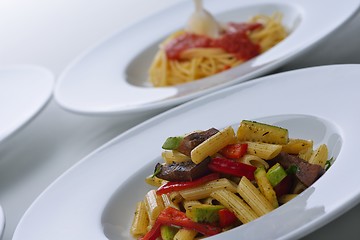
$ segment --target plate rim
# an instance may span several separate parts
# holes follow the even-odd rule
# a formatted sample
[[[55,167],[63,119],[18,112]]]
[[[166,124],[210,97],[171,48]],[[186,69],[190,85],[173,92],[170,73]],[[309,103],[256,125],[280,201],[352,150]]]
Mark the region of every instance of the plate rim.
[[[0,67],[0,75],[4,72],[12,72],[14,73],[27,72],[31,71],[35,74],[41,74],[41,81],[47,84],[47,85],[42,84],[41,88],[45,91],[44,92],[41,103],[40,103],[33,107],[32,112],[27,114],[26,117],[22,117],[21,121],[18,121],[17,125],[13,126],[2,135],[0,135],[0,143],[4,142],[6,141],[32,121],[47,105],[50,101],[52,97],[55,84],[55,77],[53,73],[48,69],[44,67],[39,65],[25,64],[14,64],[12,65],[5,65]]]

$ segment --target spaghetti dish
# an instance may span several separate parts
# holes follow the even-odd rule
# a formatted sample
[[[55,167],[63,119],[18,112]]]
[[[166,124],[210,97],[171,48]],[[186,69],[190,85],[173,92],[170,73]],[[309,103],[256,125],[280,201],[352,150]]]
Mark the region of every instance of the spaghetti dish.
[[[213,38],[203,35],[191,33],[184,30],[173,34],[160,44],[159,49],[149,69],[149,79],[153,86],[158,87],[170,86],[188,82],[207,77],[231,68],[236,66],[266,51],[281,41],[287,36],[287,32],[285,28],[282,24],[282,15],[277,13],[271,16],[259,15],[252,18],[249,22],[241,23],[230,22],[221,28],[221,32],[219,37]]]
[[[315,148],[312,140],[290,138],[287,129],[272,125],[247,120],[243,120],[236,131],[230,126],[220,130],[213,128],[203,131],[198,131],[182,136],[169,137],[164,143],[162,157],[165,162],[156,164],[153,174],[145,179],[154,188],[147,192],[142,200],[137,203],[135,212],[130,232],[136,238],[143,240],[157,239],[168,240],[187,240],[200,239],[220,233],[252,221],[268,213],[289,201],[310,186],[321,177],[330,166],[332,159],[328,160],[328,148],[326,144],[321,144]]]

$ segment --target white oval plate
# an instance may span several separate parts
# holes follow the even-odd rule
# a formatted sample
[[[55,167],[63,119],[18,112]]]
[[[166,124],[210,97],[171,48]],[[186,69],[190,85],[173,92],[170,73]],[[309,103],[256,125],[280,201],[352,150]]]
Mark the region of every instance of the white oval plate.
[[[321,1],[296,0],[292,1],[280,0],[260,0],[256,1],[248,0],[237,1],[229,0],[209,0],[205,3],[207,9],[212,12],[221,22],[236,21],[245,21],[257,14],[271,14],[278,11],[284,14],[284,24],[292,32],[284,41],[265,53],[237,67],[202,80],[172,87],[155,88],[150,86],[147,81],[147,71],[161,41],[172,32],[183,27],[187,17],[194,10],[191,1],[184,2],[157,14],[111,36],[96,46],[90,49],[71,63],[60,76],[55,89],[55,99],[64,108],[74,112],[90,114],[103,114],[126,113],[163,109],[186,101],[209,92],[262,75],[284,64],[297,56],[305,50],[319,42],[343,24],[355,13],[360,4],[358,0],[336,1],[328,1],[326,5]]]
[[[299,137],[313,139],[316,144],[328,143],[330,155],[336,157],[335,163],[317,182],[293,200],[270,213],[250,223],[210,239],[295,239],[303,236],[326,224],[358,203],[360,199],[359,174],[352,174],[351,181],[340,183],[351,167],[358,165],[357,155],[358,151],[356,143],[360,134],[360,112],[348,107],[350,103],[360,102],[359,88],[360,65],[334,65],[287,72],[266,77],[227,88],[192,101],[155,117],[122,134],[88,156],[66,172],[43,192],[24,214],[14,234],[14,240],[33,239],[39,240],[58,239],[77,240],[130,239],[129,230],[136,201],[141,200],[148,189],[143,179],[151,173],[156,162],[160,160],[161,146],[165,138],[199,129],[207,129],[211,127],[222,128],[230,125],[237,126],[242,119],[258,119],[289,128],[290,137]]]
[[[4,140],[23,126],[39,112],[47,102],[52,94],[54,82],[54,75],[48,70],[38,66],[22,65],[13,65],[15,66],[0,67],[0,142]]]

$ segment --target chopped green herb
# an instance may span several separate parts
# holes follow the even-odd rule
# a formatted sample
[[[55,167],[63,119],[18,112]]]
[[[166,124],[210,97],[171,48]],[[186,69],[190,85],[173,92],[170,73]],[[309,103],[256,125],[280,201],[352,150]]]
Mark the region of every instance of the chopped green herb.
[[[331,166],[333,161],[333,157],[328,160],[326,162],[324,168],[326,172]]]
[[[297,166],[293,165],[292,165],[287,169],[286,168],[286,172],[288,175],[295,174],[299,171],[299,168]]]
[[[152,177],[154,177],[161,172],[162,169],[162,165],[158,163],[155,167],[154,173],[153,173]]]

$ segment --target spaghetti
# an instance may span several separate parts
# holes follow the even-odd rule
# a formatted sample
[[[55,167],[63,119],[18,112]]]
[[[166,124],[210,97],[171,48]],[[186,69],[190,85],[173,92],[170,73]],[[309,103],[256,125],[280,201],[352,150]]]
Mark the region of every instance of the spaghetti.
[[[170,86],[185,83],[204,78],[234,67],[266,51],[281,41],[287,36],[287,32],[282,24],[282,18],[281,14],[275,14],[271,16],[260,15],[253,17],[248,23],[228,23],[226,27],[219,38],[214,39],[204,36],[188,33],[184,31],[180,31],[173,34],[160,44],[159,49],[149,69],[149,79],[153,86],[158,87]]]

